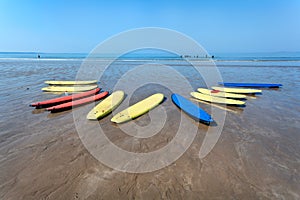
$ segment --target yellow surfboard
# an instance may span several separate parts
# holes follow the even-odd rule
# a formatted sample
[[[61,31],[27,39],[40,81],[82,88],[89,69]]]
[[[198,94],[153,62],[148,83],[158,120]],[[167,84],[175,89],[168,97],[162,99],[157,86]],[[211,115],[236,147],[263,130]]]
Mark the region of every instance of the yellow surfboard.
[[[106,98],[102,101],[89,112],[87,116],[87,119],[92,120],[96,120],[104,117],[110,113],[119,106],[122,101],[123,101],[125,94],[123,91],[114,91],[110,96]]]
[[[197,99],[209,102],[223,104],[239,105],[243,105],[246,103],[243,101],[230,99],[218,97],[208,95],[199,93],[200,92],[190,92],[191,96]]]
[[[198,88],[197,91],[203,94],[204,94],[212,96],[227,98],[240,99],[246,98],[246,95],[230,93],[226,92],[224,92],[217,90],[211,90],[203,88]]]
[[[42,88],[43,91],[48,92],[79,92],[86,91],[94,89],[98,87],[97,85],[91,85],[89,86],[73,86],[75,87],[70,86],[66,87],[62,86],[50,86]]]
[[[113,122],[118,123],[122,123],[138,117],[146,113],[150,110],[154,108],[162,102],[164,98],[164,95],[160,93],[155,93],[157,94],[152,95],[145,99],[137,103],[118,113],[110,120]]]
[[[92,80],[88,81],[45,81],[46,84],[53,85],[85,85],[96,84],[97,82],[97,80]]]
[[[261,93],[262,91],[263,90],[253,89],[240,88],[236,88],[220,87],[211,87],[215,90],[218,90],[224,92],[235,93],[246,94]]]

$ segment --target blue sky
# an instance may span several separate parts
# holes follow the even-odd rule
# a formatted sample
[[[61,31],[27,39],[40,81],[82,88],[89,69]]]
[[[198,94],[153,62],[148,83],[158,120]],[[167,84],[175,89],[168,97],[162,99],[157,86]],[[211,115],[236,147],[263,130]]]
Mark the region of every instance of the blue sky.
[[[107,38],[126,30],[143,27],[159,27],[173,29],[191,37],[201,44],[208,52],[219,52],[223,53],[230,52],[266,52],[289,51],[300,51],[300,0],[204,0],[193,1],[161,0],[126,0],[121,1],[112,0],[100,1],[40,0],[18,0],[0,0],[0,51],[71,52],[89,52],[98,44]]]

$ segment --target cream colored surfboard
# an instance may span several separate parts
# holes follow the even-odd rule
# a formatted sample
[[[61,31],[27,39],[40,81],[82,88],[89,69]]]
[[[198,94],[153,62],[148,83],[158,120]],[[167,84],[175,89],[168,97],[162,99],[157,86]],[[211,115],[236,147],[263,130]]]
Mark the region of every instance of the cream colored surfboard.
[[[146,113],[150,110],[154,108],[162,102],[164,98],[164,95],[160,93],[155,93],[157,94],[152,95],[145,99],[137,103],[118,113],[110,120],[113,122],[118,123],[122,123],[138,117]]]
[[[53,85],[85,85],[96,84],[97,82],[97,80],[83,81],[56,81],[52,80],[54,81],[45,81],[46,84]]]
[[[212,87],[214,90],[218,90],[224,92],[235,93],[246,94],[261,93],[262,91],[263,90],[254,89],[238,88],[221,87]]]
[[[208,95],[199,93],[200,92],[190,92],[191,96],[197,99],[209,102],[216,103],[224,104],[239,105],[244,105],[245,103],[246,102],[242,101],[230,99],[218,97]]]
[[[110,113],[119,106],[122,101],[123,101],[125,94],[123,91],[114,91],[110,96],[106,98],[102,101],[89,112],[87,116],[87,119],[92,120],[96,120],[104,117]]]
[[[226,92],[224,92],[217,90],[211,90],[203,88],[198,88],[197,91],[203,94],[204,94],[212,96],[227,98],[240,99],[246,98],[246,95],[230,93]]]
[[[60,86],[50,86],[42,88],[43,91],[48,92],[79,92],[86,91],[94,89],[98,87],[97,85],[91,85],[89,86],[73,86],[75,87],[71,86],[66,87]]]

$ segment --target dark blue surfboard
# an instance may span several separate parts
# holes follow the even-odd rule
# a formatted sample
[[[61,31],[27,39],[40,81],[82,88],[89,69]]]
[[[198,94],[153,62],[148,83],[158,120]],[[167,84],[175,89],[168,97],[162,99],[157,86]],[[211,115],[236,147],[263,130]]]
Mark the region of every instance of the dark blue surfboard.
[[[172,94],[171,98],[172,98],[173,103],[181,109],[186,113],[192,117],[200,121],[208,124],[211,122],[213,122],[213,120],[209,114],[195,104],[183,97],[177,94]]]
[[[277,88],[282,86],[282,84],[276,84],[260,83],[239,83],[223,82],[219,82],[219,84],[224,86],[227,87],[244,87],[261,88]]]

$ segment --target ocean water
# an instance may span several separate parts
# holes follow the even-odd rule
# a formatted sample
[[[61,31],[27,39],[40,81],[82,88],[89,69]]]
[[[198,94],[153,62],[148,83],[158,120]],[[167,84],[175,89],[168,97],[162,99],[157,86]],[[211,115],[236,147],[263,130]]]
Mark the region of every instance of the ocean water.
[[[269,66],[277,66],[282,67],[289,66],[293,66],[300,67],[300,52],[276,52],[274,53],[222,53],[210,54],[214,56],[213,60],[210,57],[190,55],[188,59],[193,60],[203,61],[203,62],[212,60],[219,66],[262,66],[260,67]],[[41,55],[39,60],[66,61],[70,61],[75,60],[81,61],[90,56],[96,59],[101,60],[109,59],[117,57],[116,55],[110,54],[96,54],[90,55],[86,53],[48,53],[26,52],[0,52],[0,61],[14,61],[18,60],[27,61],[32,61],[37,60],[38,55]],[[152,60],[159,61],[163,62],[163,64],[167,61],[175,64],[174,62],[182,60],[182,56],[176,55],[168,52],[160,51],[150,51],[150,54],[146,49],[145,52],[141,51],[133,52],[118,57],[119,60],[128,61],[139,61]]]
[[[115,171],[98,162],[86,151],[77,134],[71,109],[60,113],[49,113],[43,110],[29,107],[30,103],[64,95],[41,92],[45,80],[74,80],[87,54],[42,54],[40,59],[36,58],[37,53],[0,53],[0,128],[0,199],[16,199],[25,198],[42,199],[51,194],[51,198],[67,197],[74,196],[77,192],[81,195],[114,195],[117,190],[124,199],[130,195],[143,198],[143,192],[149,192],[154,196],[171,190],[170,197],[181,197],[228,198],[276,198],[299,199],[300,171],[300,124],[300,90],[300,61],[298,55],[277,57],[260,55],[243,56],[235,55],[231,58],[229,55],[215,56],[215,62],[224,81],[243,82],[281,83],[284,87],[277,89],[264,89],[261,95],[248,97],[245,108],[228,107],[224,127],[220,138],[213,150],[203,161],[198,158],[199,150],[208,127],[202,124],[195,124],[198,128],[198,133],[189,150],[177,161],[167,168],[146,174],[124,174]],[[120,79],[137,66],[148,65],[144,72],[145,76],[133,73],[121,87],[125,92],[148,77],[157,79],[158,83],[140,85],[129,99],[130,105],[156,92],[163,92],[167,98],[161,106],[167,110],[168,119],[162,131],[152,139],[138,140],[124,135],[118,127],[109,122],[111,115],[98,122],[87,122],[91,128],[99,124],[104,126],[107,136],[116,144],[122,148],[138,152],[153,151],[172,140],[179,121],[180,112],[169,99],[173,91],[163,85],[159,85],[159,81],[164,79],[182,95],[188,97],[190,91],[175,78],[167,74],[159,74],[155,69],[161,65],[168,66],[176,71],[189,82],[193,90],[207,86],[201,74],[187,62],[179,57],[146,55],[137,57],[132,56],[118,59],[108,67],[99,81],[99,87],[111,92]],[[109,60],[109,56],[104,56],[91,63],[91,71]],[[135,120],[138,125],[145,126],[150,123],[149,116],[145,115]],[[87,194],[78,189],[85,185],[97,185]],[[210,62],[204,59],[197,59],[198,67],[204,67]],[[202,108],[210,112],[211,105],[199,103]],[[140,186],[132,190],[125,187],[136,184]],[[88,109],[91,104],[76,109]],[[154,185],[156,189],[150,191],[150,185]]]

